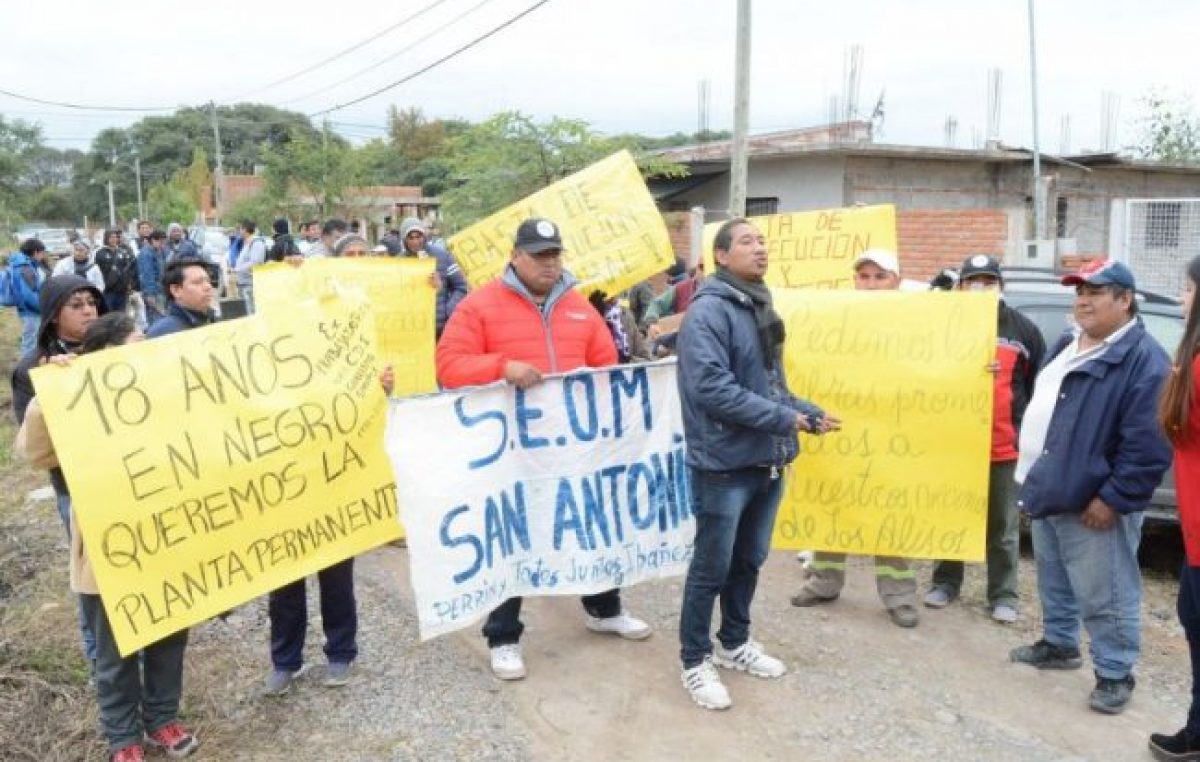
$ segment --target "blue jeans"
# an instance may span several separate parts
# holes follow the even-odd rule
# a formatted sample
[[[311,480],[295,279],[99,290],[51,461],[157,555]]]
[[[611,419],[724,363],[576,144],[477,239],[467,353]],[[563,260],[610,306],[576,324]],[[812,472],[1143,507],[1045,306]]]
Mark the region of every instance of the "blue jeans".
[[[97,658],[97,648],[95,635],[84,607],[83,594],[79,594],[77,598],[77,610],[80,627],[84,653],[89,662],[89,666],[94,666]],[[56,491],[56,502],[58,513],[66,531],[69,546],[71,539],[71,499],[69,494],[60,493]]]
[[[353,557],[318,571],[319,596],[323,627],[326,640],[324,651],[330,663],[351,663],[357,656],[357,614],[353,576]],[[271,635],[271,653],[273,666],[277,669],[295,672],[302,667],[304,645],[308,621],[305,579],[301,578],[270,593],[268,605]]]
[[[1100,531],[1085,528],[1078,513],[1052,515],[1032,520],[1032,534],[1043,617],[1044,639],[1053,645],[1075,648],[1079,645],[1081,620],[1089,635],[1092,661],[1097,677],[1119,680],[1131,674],[1140,652],[1140,612],[1141,580],[1137,557],[1144,515],[1140,512],[1119,516],[1113,527]]]
[[[489,648],[518,643],[525,627],[520,618],[523,597],[517,596],[508,599],[490,613],[482,629],[482,633],[487,640]],[[581,602],[586,612],[592,617],[605,618],[619,616],[622,607],[619,587],[600,593],[581,597]]]
[[[691,490],[696,526],[694,553],[685,582],[680,621],[681,658],[685,670],[697,666],[712,652],[710,631],[714,602],[720,597],[721,623],[716,636],[727,650],[739,647],[749,639],[750,611],[760,569],[767,557],[776,513],[782,494],[782,479],[772,478],[770,469],[753,467],[725,472],[690,469]]]
[[[38,330],[40,326],[40,315],[20,314],[20,318],[22,323],[22,331],[20,349],[20,355],[22,358],[36,347]]]

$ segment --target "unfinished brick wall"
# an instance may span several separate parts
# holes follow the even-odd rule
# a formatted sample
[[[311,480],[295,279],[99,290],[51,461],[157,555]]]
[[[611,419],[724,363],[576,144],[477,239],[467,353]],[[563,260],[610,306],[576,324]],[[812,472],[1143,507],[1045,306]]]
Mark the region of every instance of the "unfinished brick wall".
[[[908,279],[927,280],[944,267],[958,267],[968,255],[978,253],[990,254],[1003,258],[1008,238],[1008,220],[1005,211],[990,209],[909,209],[896,211],[899,254],[903,276]]]

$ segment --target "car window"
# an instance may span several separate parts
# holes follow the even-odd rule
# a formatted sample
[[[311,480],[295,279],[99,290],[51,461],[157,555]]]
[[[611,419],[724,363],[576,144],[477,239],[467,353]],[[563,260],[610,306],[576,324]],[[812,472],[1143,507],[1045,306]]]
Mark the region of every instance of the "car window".
[[[1143,311],[1141,314],[1148,332],[1158,341],[1169,354],[1174,354],[1182,338],[1184,330],[1184,322],[1181,316],[1174,316],[1148,313]]]
[[[1071,324],[1071,305],[1024,305],[1017,308],[1019,312],[1029,318],[1040,330],[1047,346],[1053,343]]]

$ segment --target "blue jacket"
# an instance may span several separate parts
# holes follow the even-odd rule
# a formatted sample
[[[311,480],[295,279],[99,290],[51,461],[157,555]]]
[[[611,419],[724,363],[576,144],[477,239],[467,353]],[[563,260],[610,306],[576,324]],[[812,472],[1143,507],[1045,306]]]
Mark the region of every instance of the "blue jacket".
[[[159,253],[151,245],[147,244],[141,248],[137,256],[137,268],[143,295],[147,297],[159,297],[163,295],[162,284],[162,277],[166,252]]]
[[[165,315],[156,320],[146,333],[146,338],[150,339],[168,335],[204,326],[214,322],[212,313],[200,313],[184,308],[177,303],[173,302],[168,305]]]
[[[687,448],[687,464],[701,470],[724,471],[756,466],[782,466],[793,461],[799,451],[795,420],[798,412],[816,418],[824,417],[821,408],[794,397],[787,388],[782,368],[767,370],[750,298],[723,282],[710,277],[700,286],[687,310],[678,341],[678,379]]]
[[[10,255],[8,262],[11,274],[16,305],[18,314],[22,316],[40,316],[39,292],[49,273],[38,263],[20,250]]]
[[[442,286],[437,295],[436,302],[436,336],[440,337],[446,322],[458,304],[468,294],[468,284],[456,260],[447,250],[439,246],[427,244],[424,249],[426,254],[436,258],[436,271],[442,279]],[[405,250],[404,255],[413,256]]]
[[[1096,496],[1123,515],[1144,509],[1172,460],[1172,449],[1158,427],[1157,408],[1161,388],[1172,366],[1164,349],[1147,333],[1140,317],[1130,331],[1098,358],[1068,373],[1063,381],[1047,433],[1043,454],[1036,460],[1020,488],[1018,506],[1033,518],[1062,513],[1081,513]],[[1060,338],[1047,354],[1048,361],[1063,351],[1075,337],[1069,333]]]

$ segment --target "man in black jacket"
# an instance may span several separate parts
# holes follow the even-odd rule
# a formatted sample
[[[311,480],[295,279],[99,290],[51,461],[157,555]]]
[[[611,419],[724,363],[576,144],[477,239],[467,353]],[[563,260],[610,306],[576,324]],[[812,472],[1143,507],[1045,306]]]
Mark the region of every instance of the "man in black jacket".
[[[96,251],[95,261],[103,276],[105,284],[104,298],[108,311],[121,311],[125,309],[131,292],[139,290],[136,255],[122,240],[121,229],[113,228],[105,231],[103,245]]]
[[[177,258],[166,265],[163,277],[163,291],[168,303],[166,314],[155,322],[146,333],[147,338],[155,338],[203,326],[214,322],[212,307],[214,285],[216,278],[215,267],[198,258]]]
[[[990,368],[994,375],[992,443],[986,539],[987,578],[987,597],[993,620],[1003,624],[1013,624],[1018,618],[1017,576],[1019,548],[1019,523],[1016,503],[1014,474],[1018,455],[1018,434],[1022,418],[1033,392],[1036,376],[1044,358],[1045,346],[1040,330],[1031,320],[1005,304],[1001,295],[998,311],[996,358]],[[995,257],[979,254],[968,257],[962,264],[957,280],[958,290],[999,291],[1004,286],[1000,264]],[[942,608],[958,597],[964,576],[962,561],[937,561],[934,566],[932,586],[923,601],[928,608]]]

